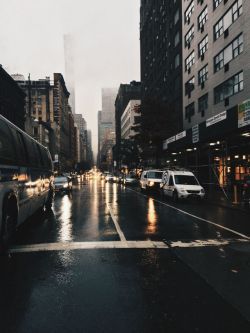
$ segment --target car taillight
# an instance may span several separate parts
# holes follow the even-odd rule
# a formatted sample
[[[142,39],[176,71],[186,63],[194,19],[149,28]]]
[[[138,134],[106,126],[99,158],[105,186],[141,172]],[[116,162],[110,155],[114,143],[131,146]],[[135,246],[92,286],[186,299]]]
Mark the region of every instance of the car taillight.
[[[246,183],[242,186],[245,188],[249,187],[248,186],[248,184]]]

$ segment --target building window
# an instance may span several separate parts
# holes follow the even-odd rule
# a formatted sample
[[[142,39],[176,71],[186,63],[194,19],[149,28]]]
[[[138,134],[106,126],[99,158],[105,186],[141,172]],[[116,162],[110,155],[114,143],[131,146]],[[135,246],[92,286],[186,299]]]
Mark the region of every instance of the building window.
[[[207,22],[208,16],[208,10],[206,6],[205,8],[198,17],[198,30],[200,30],[204,27],[206,20]]]
[[[208,108],[208,94],[206,94],[204,95],[198,99],[198,112],[202,114],[201,115],[203,118],[205,114],[205,112]]]
[[[224,51],[220,52],[217,56],[214,57],[214,72],[216,72],[220,70],[222,67],[223,69],[224,63]]]
[[[178,9],[175,14],[174,17],[174,24],[177,24],[179,20],[179,9]]]
[[[178,53],[175,57],[175,68],[176,68],[180,66],[180,56]]]
[[[213,4],[214,10],[217,8],[222,1],[223,0],[213,0]]]
[[[192,78],[185,83],[185,95],[188,95],[189,97],[191,96],[191,92],[195,89],[195,77],[193,76]]]
[[[185,119],[186,119],[189,121],[187,122],[191,122],[191,118],[195,113],[195,107],[194,102],[190,104],[186,107],[185,108]]]
[[[230,8],[220,20],[215,24],[214,29],[214,40],[217,40],[222,34],[225,31],[237,20],[242,13],[243,11],[242,4],[242,0],[237,0]]]
[[[185,47],[189,46],[190,45],[192,40],[193,40],[194,36],[194,24],[190,29],[185,36]]]
[[[178,31],[175,36],[175,47],[179,44],[180,40],[180,35],[179,31]]]
[[[192,14],[194,10],[194,0],[193,0],[188,7],[185,12],[184,17],[185,19],[185,23],[189,24],[190,23],[190,19]]]
[[[185,60],[185,71],[189,71],[194,63],[195,61],[195,53],[193,50],[192,52]]]
[[[204,55],[208,48],[208,34],[198,45],[198,55],[199,59],[202,55]]]
[[[237,0],[239,1],[236,1],[232,7],[232,21],[235,22],[242,13],[243,9],[242,11],[242,0]]]
[[[208,65],[204,66],[198,73],[198,85],[200,85],[205,82],[208,78]]]
[[[242,71],[221,84],[214,89],[214,103],[216,104],[226,99],[227,98],[236,94],[243,90],[244,86],[243,75],[243,71]]]
[[[243,34],[240,35],[232,42],[233,58],[235,58],[240,54],[243,52]]]
[[[228,63],[233,59],[243,52],[243,34],[240,34],[237,38],[233,40],[230,44],[217,55],[214,58],[214,72],[216,72],[220,70],[224,65]]]
[[[214,27],[214,39],[217,40],[222,34],[224,30],[223,27],[223,19],[222,19],[218,21]]]

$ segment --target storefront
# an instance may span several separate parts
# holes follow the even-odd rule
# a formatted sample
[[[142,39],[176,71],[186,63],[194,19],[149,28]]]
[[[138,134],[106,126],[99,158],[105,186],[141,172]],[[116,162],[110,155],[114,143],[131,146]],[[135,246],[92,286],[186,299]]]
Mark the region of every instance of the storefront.
[[[163,146],[165,163],[169,166],[181,166],[193,170],[202,183],[208,188],[215,187],[225,188],[228,191],[232,190],[233,186],[237,185],[239,186],[245,175],[250,174],[250,99],[240,105],[225,111],[203,122],[164,141]]]

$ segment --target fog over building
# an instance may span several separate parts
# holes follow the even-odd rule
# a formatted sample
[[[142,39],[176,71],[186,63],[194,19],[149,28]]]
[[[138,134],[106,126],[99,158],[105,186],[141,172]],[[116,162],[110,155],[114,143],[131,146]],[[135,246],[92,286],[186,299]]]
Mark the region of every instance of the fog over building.
[[[75,52],[74,41],[73,36],[69,34],[65,34],[64,37],[64,48],[65,68],[65,78],[68,90],[70,94],[69,101],[73,114],[75,114],[75,73],[74,66],[75,68],[74,50]]]

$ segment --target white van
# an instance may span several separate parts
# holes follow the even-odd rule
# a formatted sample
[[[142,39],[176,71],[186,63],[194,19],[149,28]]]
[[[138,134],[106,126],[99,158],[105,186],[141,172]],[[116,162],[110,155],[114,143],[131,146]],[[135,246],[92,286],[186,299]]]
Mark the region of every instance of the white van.
[[[145,191],[152,190],[159,190],[160,188],[161,180],[162,182],[163,171],[159,170],[145,170],[147,171],[143,171],[140,180],[140,186],[142,191],[145,190]]]
[[[168,170],[163,173],[161,188],[162,188],[162,193],[167,196],[171,197],[175,202],[179,199],[185,199],[189,198],[194,197],[202,199],[204,198],[205,194],[204,188],[200,185],[197,179],[193,173],[189,171],[173,170]]]

